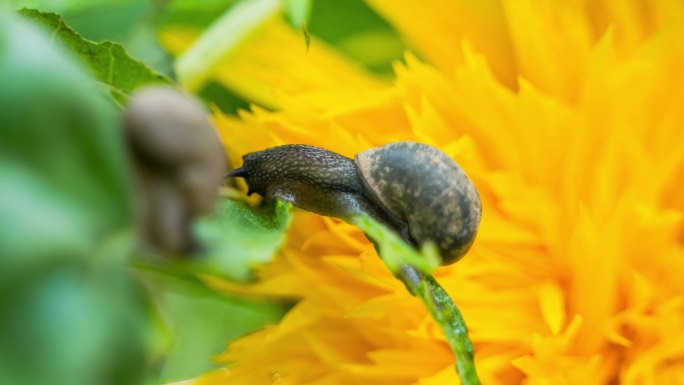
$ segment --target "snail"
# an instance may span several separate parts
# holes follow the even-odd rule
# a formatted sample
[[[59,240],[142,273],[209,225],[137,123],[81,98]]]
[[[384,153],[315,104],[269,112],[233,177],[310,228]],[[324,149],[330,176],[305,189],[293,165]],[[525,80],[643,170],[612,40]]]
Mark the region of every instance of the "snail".
[[[220,141],[201,103],[189,95],[165,86],[150,86],[137,91],[131,97],[123,116],[123,126],[130,154],[135,167],[136,187],[138,198],[138,218],[144,239],[152,249],[170,256],[185,255],[195,247],[190,228],[193,218],[211,211],[218,197],[218,188],[222,183],[227,168],[225,154]]]
[[[317,147],[305,145],[285,145],[247,154],[243,157],[243,165],[227,175],[245,179],[249,189],[248,194],[256,193],[268,199],[280,199],[308,211],[349,221],[356,215],[366,215],[392,229],[415,248],[429,241],[437,245],[444,265],[452,263],[463,257],[474,241],[481,216],[481,203],[477,190],[461,168],[447,155],[435,147],[413,142],[397,142],[361,152],[354,159]]]

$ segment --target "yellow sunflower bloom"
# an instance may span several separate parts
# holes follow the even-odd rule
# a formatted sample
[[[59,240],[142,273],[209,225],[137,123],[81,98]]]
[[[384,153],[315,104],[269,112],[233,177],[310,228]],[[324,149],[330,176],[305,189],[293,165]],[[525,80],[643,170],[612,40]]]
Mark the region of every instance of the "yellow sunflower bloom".
[[[276,20],[229,60],[215,76],[222,83],[279,111],[272,112],[256,107],[235,117],[218,115],[215,120],[234,165],[245,153],[284,143],[313,144],[350,156],[369,147],[403,139],[424,142],[440,147],[465,169],[481,193],[483,214],[479,235],[468,256],[456,264],[438,269],[435,275],[462,310],[473,340],[477,367],[483,384],[684,384],[684,87],[684,4],[680,1],[613,1],[475,0],[449,1],[369,0],[369,4],[400,31],[422,59],[408,53],[405,62],[396,64],[393,85],[377,80],[316,40],[307,55],[291,30]],[[194,384],[438,385],[458,383],[453,356],[443,334],[420,303],[390,274],[360,230],[340,221],[299,212],[285,244],[272,263],[259,267],[259,281],[248,289],[253,294],[298,299],[297,304],[280,323],[232,343],[218,359],[227,367],[197,379]],[[217,289],[234,290],[233,285],[210,278]],[[171,43],[180,52],[190,41]],[[239,79],[231,77],[231,69],[241,70]]]

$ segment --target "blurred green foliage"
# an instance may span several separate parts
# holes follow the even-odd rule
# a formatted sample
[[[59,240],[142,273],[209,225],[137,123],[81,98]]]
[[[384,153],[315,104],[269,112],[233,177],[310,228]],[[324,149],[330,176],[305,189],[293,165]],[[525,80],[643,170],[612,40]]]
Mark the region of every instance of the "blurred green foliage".
[[[111,40],[120,43],[134,56],[142,60],[160,73],[173,77],[173,60],[160,46],[155,37],[157,29],[168,25],[192,27],[203,31],[240,0],[8,0],[16,8],[26,7],[55,12],[63,16],[66,22],[87,39],[96,41]],[[307,32],[334,46],[345,54],[381,76],[390,76],[392,69],[392,63],[402,59],[406,47],[391,25],[374,12],[363,0],[284,0],[289,20],[299,29],[302,20],[306,20]],[[216,83],[209,83],[198,93],[204,100],[217,106],[227,114],[249,107],[249,103]]]
[[[133,218],[130,176],[115,111],[103,92],[86,76],[79,65],[49,41],[47,36],[25,22],[4,14],[1,25],[0,80],[3,87],[0,97],[2,128],[0,132],[0,152],[2,180],[14,181],[3,185],[2,212],[14,214],[0,216],[3,232],[1,245],[8,255],[18,257],[16,263],[4,257],[0,263],[12,265],[0,268],[1,274],[13,274],[18,263],[34,259],[42,262],[43,257],[61,255],[68,258],[87,258],[94,247],[109,236],[130,229]],[[45,240],[48,236],[55,244],[25,241],[32,239]]]
[[[160,15],[156,23],[159,27],[167,25],[179,25],[189,27],[194,27],[200,30],[204,29],[239,1],[237,0],[169,0]]]
[[[0,8],[0,233],[0,376],[0,384],[94,385],[152,383],[189,378],[214,367],[209,358],[221,352],[229,341],[281,318],[287,308],[285,304],[248,301],[216,293],[195,277],[197,272],[209,272],[237,280],[250,280],[253,265],[268,260],[283,240],[290,218],[288,205],[279,204],[255,209],[237,201],[222,201],[214,214],[197,222],[195,228],[202,249],[190,263],[143,262],[139,259],[132,174],[120,127],[120,112],[114,105],[124,105],[128,94],[149,83],[173,83],[173,58],[156,42],[157,29],[171,25],[190,26],[202,31],[239,1],[229,0],[9,0],[10,6],[17,10],[27,6],[41,11],[23,11],[25,20]],[[284,11],[295,28],[305,24],[311,33],[379,74],[389,74],[392,62],[400,59],[405,47],[393,29],[361,0],[288,1]],[[209,82],[198,93],[204,100],[230,114],[249,105],[219,83]],[[371,224],[381,244],[404,250]]]
[[[108,41],[97,43],[84,38],[65,23],[62,17],[54,13],[48,13],[30,9],[22,9],[21,14],[31,19],[44,27],[50,32],[82,62],[89,68],[92,75],[110,91],[117,102],[124,103],[126,96],[140,86],[155,83],[169,83],[170,79],[152,70],[144,63],[131,58],[122,45]]]
[[[380,75],[389,75],[392,71],[392,63],[402,59],[406,47],[397,34],[393,27],[367,6],[364,0],[318,0],[313,2],[308,28],[311,34],[331,44],[349,57],[364,65],[370,70]]]
[[[143,273],[159,306],[160,312],[169,333],[171,342],[164,361],[159,377],[163,382],[180,380],[193,377],[219,367],[210,358],[225,351],[228,342],[265,325],[275,323],[284,315],[287,308],[279,303],[254,301],[225,296],[207,288],[203,283],[190,277],[182,277],[162,270],[144,269]]]
[[[245,203],[228,200],[220,202],[214,214],[197,222],[195,228],[196,235],[204,248],[201,268],[205,271],[213,271],[236,281],[245,281],[251,278],[252,266],[268,261],[282,242],[291,218],[290,213],[291,205],[279,202],[256,209],[252,208]],[[240,257],[234,258],[222,258],[227,255]]]
[[[131,384],[154,381],[159,377],[181,379],[211,368],[210,356],[222,351],[227,341],[281,317],[283,306],[234,300],[208,290],[200,281],[174,285],[173,273],[162,279],[149,279],[149,274],[132,274],[131,260],[137,249],[132,177],[120,126],[120,117],[108,93],[86,74],[91,56],[76,55],[80,63],[43,31],[11,14],[0,13],[0,124],[0,232],[0,380],[0,384],[52,385]],[[260,223],[271,239],[261,238],[261,258],[269,257],[286,228],[287,209],[278,211],[279,225]],[[128,90],[159,79],[155,76],[141,76],[132,58],[131,65],[118,68],[121,76],[133,82]],[[214,231],[229,230],[220,213],[206,221],[209,230],[213,220],[221,225]],[[54,34],[59,42],[64,36],[78,38],[64,25]],[[232,255],[220,254],[213,262]],[[167,361],[159,361],[166,349]],[[230,251],[240,257],[240,249]],[[146,287],[154,289],[152,298]],[[44,14],[32,13],[34,19]]]
[[[234,114],[239,110],[249,110],[250,103],[235,94],[216,81],[209,81],[197,92],[197,96],[216,107],[226,114]]]
[[[312,0],[285,0],[285,13],[291,24],[295,28],[300,29],[304,27],[308,22],[310,17],[312,5]]]
[[[142,0],[8,0],[15,9],[27,8],[56,13],[64,17],[66,23],[76,30],[87,39],[96,41],[109,40],[120,43],[134,56],[143,60],[149,65],[163,74],[172,75],[172,63],[171,58],[161,47],[156,39],[155,21],[161,17],[164,1]]]
[[[139,284],[127,272],[126,259],[135,245],[132,234],[133,212],[126,158],[112,105],[76,63],[35,27],[10,15],[0,14],[0,83],[4,86],[0,96],[0,178],[3,182],[0,203],[0,333],[0,384],[37,384],[76,385],[138,383],[143,379],[153,356],[155,334],[148,301]]]

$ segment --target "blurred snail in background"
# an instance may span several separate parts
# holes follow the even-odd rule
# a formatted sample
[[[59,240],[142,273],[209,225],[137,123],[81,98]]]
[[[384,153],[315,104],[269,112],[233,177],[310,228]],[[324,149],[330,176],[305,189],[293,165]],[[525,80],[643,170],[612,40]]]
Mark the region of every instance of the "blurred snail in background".
[[[138,219],[148,246],[168,256],[176,256],[188,253],[194,246],[190,230],[191,221],[194,217],[208,213],[212,210],[227,169],[225,153],[203,107],[197,100],[170,87],[162,86],[152,86],[141,90],[132,95],[126,109],[123,122],[130,151],[135,165],[139,208]]]
[[[308,211],[349,220],[358,215],[366,215],[387,226],[416,248],[429,241],[437,245],[443,264],[453,263],[465,255],[475,239],[481,216],[481,202],[477,190],[460,167],[447,155],[435,147],[413,142],[398,142],[360,152],[354,160],[321,148],[305,145],[284,145],[244,155],[242,167],[233,171],[228,175],[245,178],[250,193],[257,193],[268,199],[280,199]]]

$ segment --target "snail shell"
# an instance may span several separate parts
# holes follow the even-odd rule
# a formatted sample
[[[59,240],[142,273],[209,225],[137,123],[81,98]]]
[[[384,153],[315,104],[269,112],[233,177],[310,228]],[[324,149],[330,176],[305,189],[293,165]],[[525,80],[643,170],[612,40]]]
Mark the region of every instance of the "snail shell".
[[[211,212],[218,197],[218,188],[222,184],[226,168],[225,154],[220,141],[201,103],[191,96],[166,86],[154,85],[137,90],[131,97],[123,115],[123,122],[129,151],[135,167],[136,187],[138,198],[138,219],[143,237],[149,246],[166,255],[180,256],[189,253],[194,246],[191,229],[191,224],[194,217]]]
[[[477,190],[461,168],[448,156],[437,148],[423,144],[411,142],[397,142],[382,147],[370,149],[357,154],[355,161],[358,167],[367,197],[386,212],[407,223],[411,240],[418,245],[431,241],[438,246],[444,264],[455,262],[467,252],[475,238],[481,215],[481,202]]]

